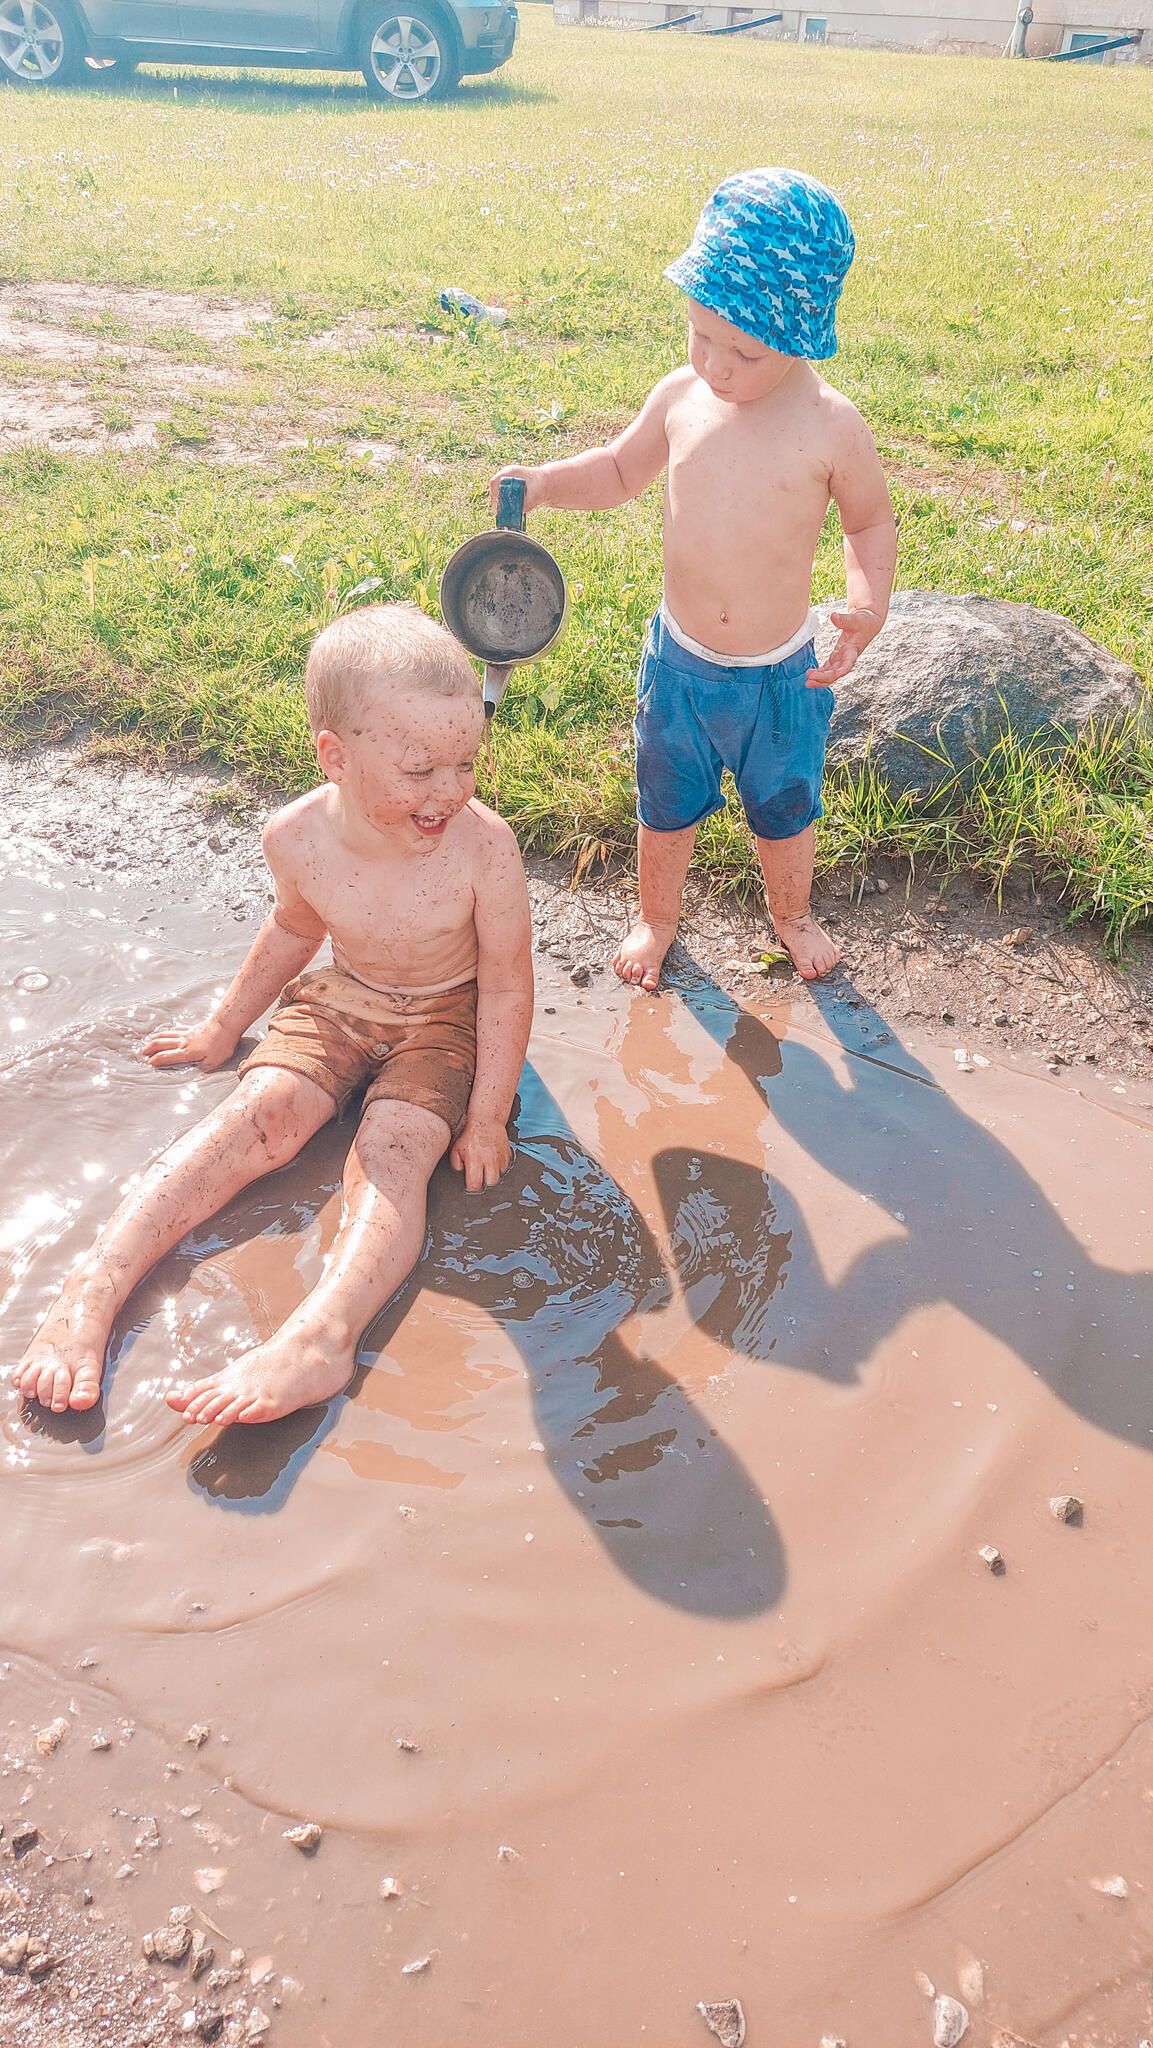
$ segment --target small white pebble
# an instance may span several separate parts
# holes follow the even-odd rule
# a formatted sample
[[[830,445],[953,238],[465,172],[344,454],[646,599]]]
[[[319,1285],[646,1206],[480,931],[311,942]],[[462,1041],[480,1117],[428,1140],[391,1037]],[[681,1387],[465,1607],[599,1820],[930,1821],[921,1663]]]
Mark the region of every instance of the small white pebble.
[[[402,1966],[401,1974],[408,1975],[420,1974],[427,1970],[433,1962],[436,1950],[422,1957],[413,1960]]]
[[[1092,1888],[1104,1895],[1122,1900],[1129,1899],[1129,1888],[1126,1880],[1120,1874],[1104,1878],[1094,1878],[1090,1880]]]
[[[498,1860],[509,1861],[520,1860],[520,1853],[510,1845],[503,1844],[498,1847],[497,1854]]]
[[[934,2048],[955,2048],[968,2030],[969,2016],[964,2006],[957,2000],[945,1994],[939,1994],[935,2001],[933,2034]]]
[[[379,1888],[379,1896],[384,1900],[393,1899],[401,1896],[401,1885],[395,1876],[386,1876],[381,1880]]]

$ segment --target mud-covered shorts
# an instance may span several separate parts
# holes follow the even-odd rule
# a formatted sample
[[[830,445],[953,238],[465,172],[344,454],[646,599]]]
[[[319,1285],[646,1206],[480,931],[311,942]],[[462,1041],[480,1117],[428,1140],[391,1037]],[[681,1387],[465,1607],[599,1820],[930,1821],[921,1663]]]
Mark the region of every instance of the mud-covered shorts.
[[[241,1075],[263,1066],[303,1074],[335,1098],[338,1114],[354,1091],[369,1081],[363,1105],[386,1099],[409,1103],[439,1116],[455,1138],[463,1126],[474,1079],[476,1055],[476,983],[470,982],[433,996],[404,996],[376,991],[337,968],[324,968],[305,973],[285,986],[265,1038],[238,1068]]]

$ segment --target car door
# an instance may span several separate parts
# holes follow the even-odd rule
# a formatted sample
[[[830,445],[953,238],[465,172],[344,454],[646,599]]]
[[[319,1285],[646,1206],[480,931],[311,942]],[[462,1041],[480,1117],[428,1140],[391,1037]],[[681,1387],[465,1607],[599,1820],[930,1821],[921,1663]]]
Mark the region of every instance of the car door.
[[[178,0],[85,0],[84,11],[89,30],[95,38],[170,44],[180,41]]]
[[[216,49],[259,50],[309,53],[319,50],[318,0],[179,0],[180,35],[183,43]],[[139,4],[149,4],[149,0],[139,0]]]

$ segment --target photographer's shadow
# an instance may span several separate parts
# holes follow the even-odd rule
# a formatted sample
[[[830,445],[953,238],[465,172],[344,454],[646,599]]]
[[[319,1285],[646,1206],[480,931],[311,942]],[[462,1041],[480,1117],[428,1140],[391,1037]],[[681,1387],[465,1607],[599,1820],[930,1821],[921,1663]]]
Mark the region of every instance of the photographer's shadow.
[[[700,1214],[699,1160],[670,1150],[656,1162],[656,1176],[670,1232],[665,1254],[632,1200],[580,1142],[533,1068],[522,1079],[513,1161],[496,1189],[481,1196],[465,1192],[460,1176],[442,1167],[432,1179],[427,1250],[412,1276],[364,1334],[356,1377],[346,1396],[274,1423],[223,1430],[194,1455],[188,1479],[218,1505],[261,1514],[277,1510],[399,1327],[421,1288],[483,1310],[515,1347],[528,1379],[537,1429],[553,1475],[617,1566],[644,1591],[683,1609],[729,1619],[753,1615],[779,1603],[786,1576],[782,1548],[771,1518],[749,1474],[674,1378],[644,1352],[642,1318],[672,1301],[680,1269],[709,1331],[760,1356],[768,1298],[781,1283],[788,1243],[774,1228],[765,1177],[732,1163],[721,1201],[753,1219],[755,1244],[737,1256],[734,1225],[722,1227],[714,1176],[707,1224]],[[312,1173],[334,1182],[333,1164],[313,1143]],[[284,1193],[269,1189],[272,1206],[283,1205]]]
[[[788,1327],[774,1352],[775,1361],[852,1384],[871,1355],[907,1316],[924,1307],[947,1303],[1006,1348],[1088,1422],[1148,1449],[1153,1448],[1153,1382],[1145,1359],[1153,1313],[1153,1272],[1121,1272],[1094,1260],[1014,1153],[946,1091],[844,975],[811,991],[824,1020],[848,1056],[843,1080],[823,1052],[794,1036],[782,1066],[776,1037],[762,1021],[714,990],[691,986],[678,992],[771,1110],[775,1123],[829,1174],[888,1216],[901,1232],[860,1252],[834,1287],[827,1284],[806,1226],[789,1204],[791,1258]],[[1068,1099],[1052,1090],[1050,1116],[1059,1118]],[[1143,1206],[1147,1174],[1132,1190],[1135,1207]],[[1068,1152],[1068,1187],[1076,1195],[1075,1156]]]
[[[684,1610],[732,1620],[778,1605],[787,1575],[774,1523],[751,1477],[676,1380],[645,1352],[643,1317],[668,1305],[676,1292],[677,1233],[669,1239],[670,1265],[636,1205],[572,1132],[554,1099],[531,1068],[523,1075],[515,1159],[497,1189],[483,1202],[464,1192],[457,1177],[439,1176],[432,1193],[430,1254],[418,1277],[422,1285],[483,1309],[515,1347],[527,1376],[538,1432],[555,1479],[619,1569],[646,1593]],[[787,1252],[768,1228],[758,1278],[770,1291],[778,1285]],[[407,1289],[368,1333],[373,1350],[382,1349],[405,1311]],[[726,1258],[725,1239],[718,1235],[713,1258],[718,1276]]]

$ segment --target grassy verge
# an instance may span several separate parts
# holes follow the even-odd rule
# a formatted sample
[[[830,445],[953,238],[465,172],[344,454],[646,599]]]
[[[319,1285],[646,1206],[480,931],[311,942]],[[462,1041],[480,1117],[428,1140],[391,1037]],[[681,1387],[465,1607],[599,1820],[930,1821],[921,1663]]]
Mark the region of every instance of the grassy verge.
[[[1153,73],[1030,66],[557,30],[532,9],[510,71],[441,107],[381,112],[348,83],[154,73],[122,88],[3,99],[11,200],[0,223],[0,274],[251,300],[257,314],[245,335],[206,340],[175,310],[134,331],[120,309],[73,316],[77,356],[65,366],[0,339],[0,384],[50,407],[63,379],[93,420],[91,453],[17,447],[0,460],[0,735],[8,741],[87,725],[141,752],[211,759],[295,787],[311,774],[298,683],[309,635],[364,582],[432,606],[442,560],[484,517],[484,478],[499,461],[585,446],[625,419],[682,347],[680,305],[660,274],[715,179],[741,162],[799,160],[837,185],[853,212],[861,252],[845,297],[837,377],[875,424],[901,513],[903,586],[1000,593],[1061,611],[1147,673],[1153,672],[1149,217],[1153,201]],[[632,672],[659,580],[659,505],[654,494],[612,516],[542,518],[536,529],[563,560],[575,598],[568,637],[547,663],[515,680],[497,738],[501,802],[528,844],[591,857],[628,847],[632,806],[627,734]],[[820,859],[862,863],[879,853],[964,864],[994,877],[1021,860],[1067,889],[1071,911],[1103,915],[1114,939],[1153,917],[1153,745],[1131,733],[1119,742],[1085,738],[1059,763],[1002,745],[969,788],[920,807],[895,799],[872,774],[831,777]],[[451,281],[511,306],[509,330],[452,333],[437,319],[436,289]],[[702,835],[701,860],[720,881],[749,882],[750,850],[740,827],[723,818]],[[838,591],[838,546],[830,528],[817,561],[818,595]],[[144,418],[150,446],[116,446]]]

